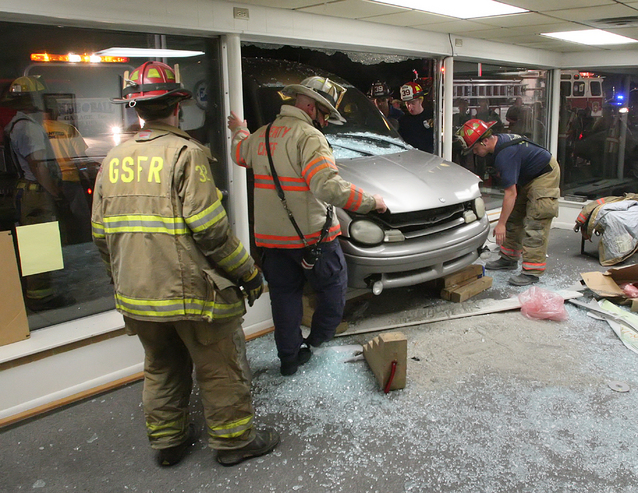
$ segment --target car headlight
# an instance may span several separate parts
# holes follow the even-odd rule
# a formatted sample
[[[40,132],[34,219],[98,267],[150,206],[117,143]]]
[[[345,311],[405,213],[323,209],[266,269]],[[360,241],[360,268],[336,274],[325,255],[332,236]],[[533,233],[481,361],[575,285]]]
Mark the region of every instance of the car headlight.
[[[357,220],[352,222],[349,227],[349,235],[356,241],[368,245],[375,245],[383,242],[385,235],[383,229],[373,221],[365,220]]]
[[[476,215],[478,219],[480,219],[484,216],[486,211],[485,206],[485,204],[482,198],[483,197],[479,197],[474,200],[473,204],[473,208]]]

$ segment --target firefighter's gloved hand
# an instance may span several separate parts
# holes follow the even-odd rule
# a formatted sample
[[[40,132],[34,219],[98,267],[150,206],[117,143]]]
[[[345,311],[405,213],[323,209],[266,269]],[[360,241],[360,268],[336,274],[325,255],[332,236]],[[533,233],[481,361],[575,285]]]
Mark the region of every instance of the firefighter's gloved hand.
[[[254,267],[252,271],[245,275],[239,282],[240,285],[248,299],[248,304],[252,307],[256,299],[260,297],[263,292],[264,284],[263,276],[257,267]]]

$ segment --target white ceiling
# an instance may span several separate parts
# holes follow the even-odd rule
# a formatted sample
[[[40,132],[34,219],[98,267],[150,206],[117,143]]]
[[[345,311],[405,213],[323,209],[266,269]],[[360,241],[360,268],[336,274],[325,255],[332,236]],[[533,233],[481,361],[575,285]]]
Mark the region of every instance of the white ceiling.
[[[241,0],[241,3],[292,10],[323,15],[405,27],[455,35],[460,37],[480,39],[561,53],[626,49],[638,49],[638,44],[601,46],[596,47],[577,44],[540,36],[540,32],[557,32],[597,28],[638,40],[638,1],[596,0],[499,0],[504,3],[526,9],[531,12],[496,17],[464,20],[375,3],[365,0]]]

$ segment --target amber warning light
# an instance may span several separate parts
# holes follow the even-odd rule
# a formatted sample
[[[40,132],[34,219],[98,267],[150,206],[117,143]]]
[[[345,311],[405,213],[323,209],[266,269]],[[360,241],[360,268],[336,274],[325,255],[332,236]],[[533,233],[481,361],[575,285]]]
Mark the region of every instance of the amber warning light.
[[[86,54],[82,55],[73,54],[61,55],[42,53],[44,54],[31,54],[31,60],[37,62],[56,62],[79,63],[125,63],[129,61],[129,57],[111,56],[89,55]]]

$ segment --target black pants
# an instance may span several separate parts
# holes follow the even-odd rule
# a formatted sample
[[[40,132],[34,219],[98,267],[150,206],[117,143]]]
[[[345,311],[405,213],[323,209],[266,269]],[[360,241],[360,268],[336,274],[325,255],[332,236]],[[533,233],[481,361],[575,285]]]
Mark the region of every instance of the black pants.
[[[311,345],[316,346],[331,339],[342,319],[347,285],[347,270],[344,256],[338,240],[321,244],[322,254],[312,270],[304,269],[301,265],[304,249],[278,249],[268,248],[264,250],[263,269],[269,288],[275,331],[275,339],[278,351],[278,355],[282,362],[295,361],[303,340],[300,327],[303,314],[302,298],[305,281],[309,282],[316,294],[316,308],[312,319],[311,332],[308,340]]]

